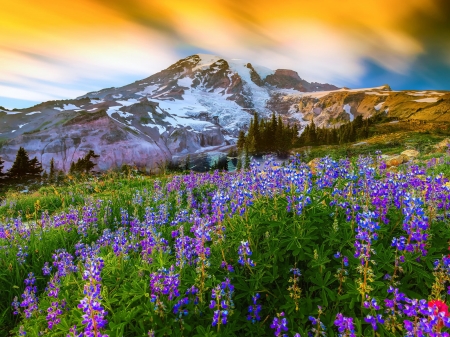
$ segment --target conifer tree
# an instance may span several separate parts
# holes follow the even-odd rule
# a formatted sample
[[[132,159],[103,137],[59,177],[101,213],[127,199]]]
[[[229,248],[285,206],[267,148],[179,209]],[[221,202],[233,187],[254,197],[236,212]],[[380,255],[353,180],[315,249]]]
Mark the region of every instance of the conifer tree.
[[[95,164],[90,160],[93,158],[98,158],[99,156],[92,150],[91,150],[83,157],[78,159],[76,163],[72,162],[71,165],[69,172],[73,174],[77,172],[82,173],[89,173],[96,164]]]
[[[57,175],[56,180],[58,183],[63,181],[65,177],[65,175],[63,171],[61,170],[59,170]]]
[[[184,168],[185,171],[189,171],[190,169],[190,156],[188,153],[188,156],[186,158]]]
[[[237,148],[239,152],[242,152],[243,148],[244,150],[246,140],[245,133],[242,129],[239,133],[237,144]]]
[[[43,171],[42,165],[38,160],[36,156],[34,158],[29,161],[29,166],[28,173],[29,177],[34,178],[40,178]]]
[[[251,160],[250,159],[249,152],[247,149],[245,152],[245,153],[244,169],[246,169],[246,170],[250,168],[250,164]]]
[[[6,174],[3,172],[4,165],[4,162],[0,156],[0,177],[2,177]]]
[[[29,171],[29,166],[30,162],[28,154],[23,147],[20,147],[18,151],[14,162],[11,168],[7,171],[7,176],[12,179],[24,179]]]
[[[74,162],[72,161],[70,166],[69,173],[71,174],[75,174],[76,171],[76,167]]]
[[[96,154],[95,153],[93,150],[90,150],[86,156],[84,157],[85,161],[85,166],[84,168],[86,173],[89,173],[96,165],[90,160],[93,158],[99,158],[100,156]]]
[[[237,160],[236,169],[238,171],[242,169],[242,160],[240,154]]]
[[[219,157],[217,164],[217,169],[220,170],[224,171],[228,171],[228,159],[226,155],[223,155]]]
[[[314,119],[313,121],[312,119],[308,136],[309,137],[308,142],[311,145],[316,145],[317,135],[316,131],[316,127],[314,123]]]
[[[270,131],[272,132],[269,132],[273,135],[275,135],[279,123],[277,121],[275,114],[275,112],[272,112],[271,121]]]
[[[254,117],[254,121],[253,125],[254,131],[253,130],[254,136],[254,137],[252,141],[252,147],[253,151],[258,152],[260,151],[260,140],[261,138],[259,122],[257,114],[255,112]]]
[[[274,135],[274,144],[276,148],[276,149],[273,150],[277,150],[282,153],[285,146],[285,140],[283,139],[285,135],[283,133],[283,125],[282,120],[280,114],[278,117],[278,121],[277,121],[273,118],[275,124],[276,125],[272,126],[272,130],[275,130]]]
[[[53,181],[55,179],[56,173],[54,162],[54,159],[53,156],[50,162],[50,167],[48,177],[50,181]]]

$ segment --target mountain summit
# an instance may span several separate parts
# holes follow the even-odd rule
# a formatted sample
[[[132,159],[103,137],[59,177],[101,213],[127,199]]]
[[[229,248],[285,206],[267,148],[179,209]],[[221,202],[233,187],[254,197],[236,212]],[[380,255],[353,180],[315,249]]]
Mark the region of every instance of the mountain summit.
[[[102,170],[127,164],[135,165],[141,168],[153,169],[171,158],[212,151],[222,151],[235,144],[239,131],[247,128],[254,113],[266,118],[273,112],[280,114],[285,121],[298,123],[303,126],[314,120],[317,126],[334,127],[361,115],[367,117],[377,113],[424,116],[449,104],[448,93],[432,91],[414,92],[393,92],[389,86],[363,89],[340,89],[330,84],[310,83],[303,79],[294,71],[286,69],[273,70],[238,59],[228,59],[213,55],[197,54],[180,60],[169,67],[149,77],[118,88],[109,88],[87,94],[71,100],[45,102],[26,109],[0,110],[0,155],[5,161],[5,170],[10,167],[20,146],[24,147],[32,157],[37,156],[46,169],[53,157],[57,169],[68,170],[71,162],[77,160],[93,150],[100,155],[97,167]]]

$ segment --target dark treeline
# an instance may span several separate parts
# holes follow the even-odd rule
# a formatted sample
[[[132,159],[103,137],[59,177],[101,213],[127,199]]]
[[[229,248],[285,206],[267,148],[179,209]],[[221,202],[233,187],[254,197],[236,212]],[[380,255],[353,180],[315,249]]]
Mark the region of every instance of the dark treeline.
[[[300,136],[298,136],[299,128],[297,124],[290,125],[282,122],[281,116],[276,117],[274,112],[269,120],[258,119],[256,113],[251,121],[247,135],[246,136],[244,131],[240,131],[237,146],[239,153],[243,152],[255,154],[271,153],[286,154],[293,148],[297,147],[315,145],[338,145],[368,138],[370,135],[369,126],[379,121],[379,117],[375,116],[364,120],[362,116],[358,116],[352,121],[335,128],[317,128],[313,121],[308,125],[304,129]]]
[[[342,125],[337,128],[317,128],[313,121],[308,125],[306,127],[294,145],[298,146],[311,145],[338,145],[365,139],[369,137],[369,126],[376,120],[367,119],[363,119],[362,116],[357,116],[353,121]]]
[[[298,131],[298,127],[295,123],[293,126],[283,123],[280,114],[277,119],[274,112],[269,120],[259,119],[256,113],[251,121],[247,135],[241,130],[238,138],[237,147],[240,152],[243,150],[250,153],[274,153],[285,154],[292,148],[297,138]]]
[[[45,180],[50,182],[54,181],[61,180],[64,175],[64,171],[57,171],[55,167],[54,158],[51,159],[49,172],[44,170],[40,161],[35,157],[30,159],[26,150],[21,146],[18,151],[14,162],[10,169],[4,172],[4,161],[0,156],[0,184],[19,183],[24,182]],[[100,157],[91,150],[84,157],[79,159],[76,163],[72,161],[70,174],[84,173],[89,174],[96,164],[91,161],[92,158],[96,158]]]

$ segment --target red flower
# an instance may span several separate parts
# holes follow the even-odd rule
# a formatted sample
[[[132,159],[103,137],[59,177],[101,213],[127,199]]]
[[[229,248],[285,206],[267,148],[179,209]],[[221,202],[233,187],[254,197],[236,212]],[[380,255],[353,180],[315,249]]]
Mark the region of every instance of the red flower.
[[[446,303],[440,300],[432,300],[428,302],[428,307],[431,308],[435,308],[434,310],[434,314],[436,315],[443,312],[444,314],[445,312],[445,317],[449,317],[450,315],[448,309],[448,307]],[[438,329],[442,328],[444,324],[441,318],[440,317],[437,326]]]

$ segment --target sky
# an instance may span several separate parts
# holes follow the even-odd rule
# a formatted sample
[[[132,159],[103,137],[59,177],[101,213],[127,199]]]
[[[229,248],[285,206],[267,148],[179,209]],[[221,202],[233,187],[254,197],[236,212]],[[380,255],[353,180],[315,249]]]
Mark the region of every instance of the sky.
[[[450,90],[450,0],[286,0],[282,1],[266,0],[146,0],[0,0],[0,105],[9,109],[28,107],[43,101],[74,98],[87,92],[109,87],[124,85],[149,76],[192,54],[205,53],[231,58],[238,58],[274,69],[294,69],[303,79],[355,88],[390,84],[393,89],[422,89]]]

